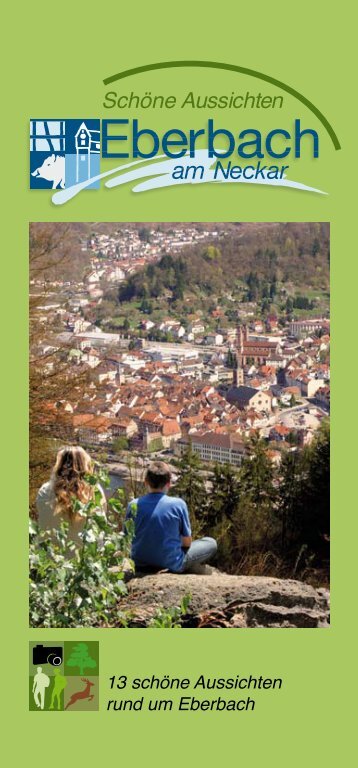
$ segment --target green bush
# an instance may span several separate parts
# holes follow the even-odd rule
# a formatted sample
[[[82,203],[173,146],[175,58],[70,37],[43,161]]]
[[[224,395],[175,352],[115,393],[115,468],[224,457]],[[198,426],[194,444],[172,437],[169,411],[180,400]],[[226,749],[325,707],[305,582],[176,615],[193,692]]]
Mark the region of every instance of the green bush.
[[[82,543],[79,548],[68,537],[68,523],[63,522],[58,529],[42,532],[36,523],[30,520],[30,627],[59,627],[102,626],[113,622],[113,614],[122,595],[126,593],[123,567],[125,558],[129,557],[134,521],[127,521],[123,532],[124,508],[121,491],[117,492],[118,497],[109,500],[107,520],[100,512],[101,495],[97,485],[98,477],[93,476],[88,480],[96,487],[93,500],[86,504],[74,500],[73,508],[76,513],[85,516],[85,525],[80,535]]]
[[[149,626],[151,628],[182,628],[182,619],[187,614],[191,600],[191,594],[185,594],[179,606],[170,607],[166,609],[162,608],[158,609]]]

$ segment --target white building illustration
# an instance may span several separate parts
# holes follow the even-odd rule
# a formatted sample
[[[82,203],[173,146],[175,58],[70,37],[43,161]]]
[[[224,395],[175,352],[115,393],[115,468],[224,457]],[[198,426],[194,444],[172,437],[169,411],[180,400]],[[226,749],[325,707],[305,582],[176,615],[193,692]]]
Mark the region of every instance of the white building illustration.
[[[91,176],[91,155],[99,155],[100,151],[100,130],[89,130],[84,121],[82,122],[75,136],[76,158],[76,183],[88,180]]]

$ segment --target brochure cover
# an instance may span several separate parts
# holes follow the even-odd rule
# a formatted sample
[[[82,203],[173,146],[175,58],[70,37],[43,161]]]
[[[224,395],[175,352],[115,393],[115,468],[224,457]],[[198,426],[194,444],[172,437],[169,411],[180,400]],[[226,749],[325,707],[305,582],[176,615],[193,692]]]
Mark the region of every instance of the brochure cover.
[[[3,549],[4,715],[12,759],[31,766],[120,764],[149,765],[228,765],[237,760],[253,765],[332,765],[349,750],[351,662],[355,633],[354,578],[350,570],[355,542],[354,312],[355,302],[353,141],[353,20],[347,3],[335,10],[321,3],[209,7],[158,2],[143,8],[40,3],[7,11],[3,70],[5,98],[11,113],[11,141],[7,141],[3,276]],[[332,335],[333,447],[330,461]]]

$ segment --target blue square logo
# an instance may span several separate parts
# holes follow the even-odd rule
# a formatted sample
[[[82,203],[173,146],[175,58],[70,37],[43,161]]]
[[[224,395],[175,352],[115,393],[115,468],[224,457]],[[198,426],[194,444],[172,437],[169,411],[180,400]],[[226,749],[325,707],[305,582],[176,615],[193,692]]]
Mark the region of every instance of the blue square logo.
[[[63,189],[97,177],[100,173],[100,119],[41,120],[35,119],[30,121],[30,189]],[[99,188],[99,180],[95,180],[92,184],[88,185],[88,189]]]

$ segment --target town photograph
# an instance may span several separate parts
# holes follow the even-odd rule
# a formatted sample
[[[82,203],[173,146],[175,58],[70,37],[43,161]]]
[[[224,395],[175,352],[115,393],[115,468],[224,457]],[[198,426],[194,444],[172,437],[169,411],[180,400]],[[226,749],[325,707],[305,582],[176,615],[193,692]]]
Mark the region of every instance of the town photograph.
[[[30,224],[29,243],[30,383],[30,627],[205,628],[328,627],[329,583],[330,245],[329,223],[258,223],[35,223]]]

